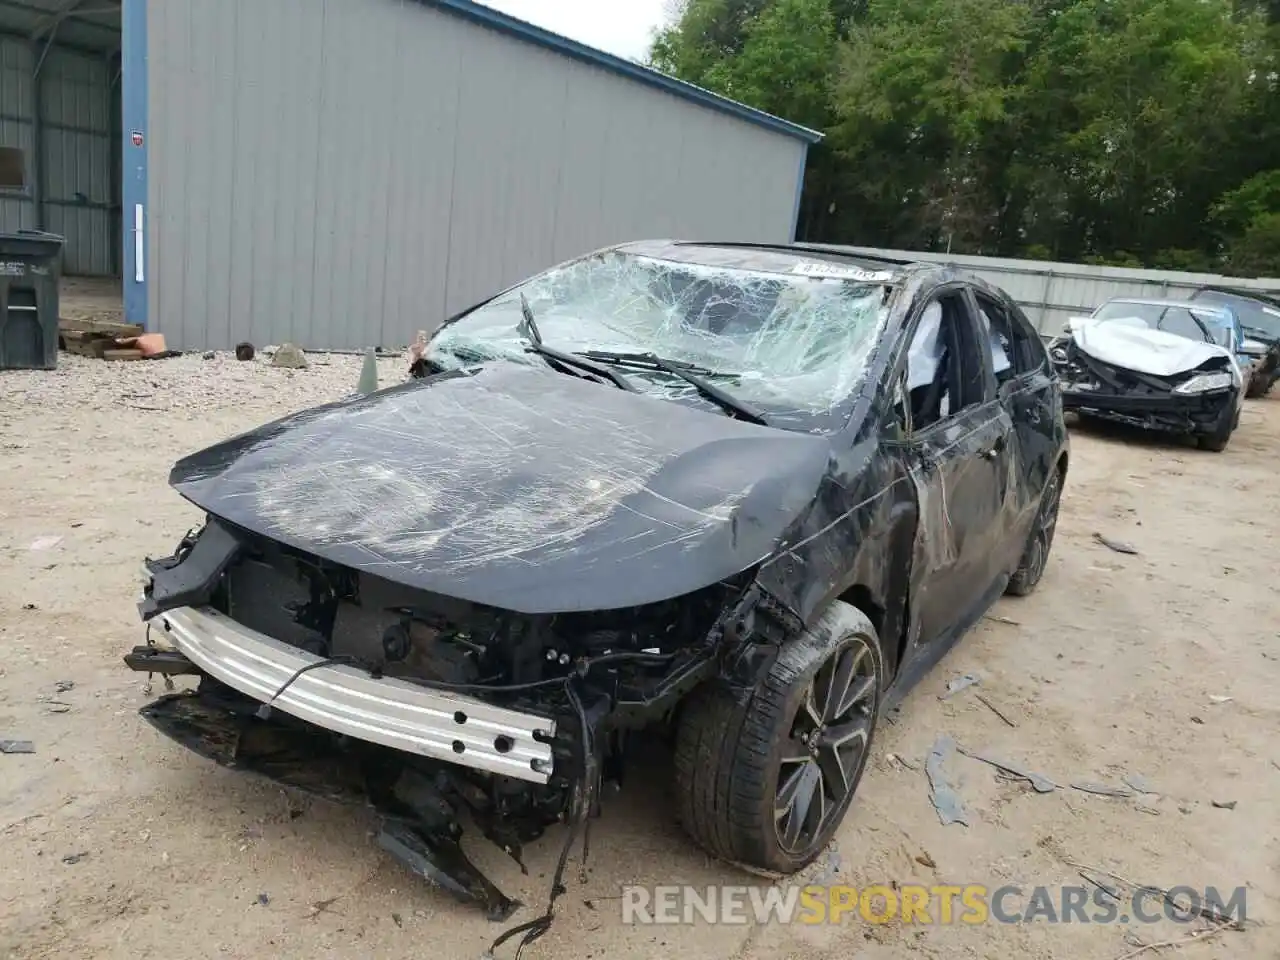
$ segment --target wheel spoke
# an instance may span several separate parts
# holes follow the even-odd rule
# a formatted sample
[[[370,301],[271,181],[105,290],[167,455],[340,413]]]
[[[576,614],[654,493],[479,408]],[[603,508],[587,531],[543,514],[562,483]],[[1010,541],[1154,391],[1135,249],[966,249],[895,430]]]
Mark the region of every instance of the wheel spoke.
[[[798,767],[780,787],[775,804],[775,818],[783,823],[781,838],[787,847],[794,849],[803,835],[806,824],[811,818],[816,802],[820,814],[826,809],[822,793],[822,775],[815,763],[810,762]]]
[[[802,765],[787,773],[780,779],[775,799],[775,819],[780,820],[793,809],[798,791],[806,773],[806,765]],[[812,758],[806,757],[806,763]]]
[[[874,677],[868,676],[858,676],[851,683],[841,703],[831,718],[831,722],[835,723],[845,719],[854,707],[868,700],[872,695],[876,681]]]
[[[858,740],[864,745],[870,734],[870,716],[866,714],[857,714],[850,719],[839,725],[828,728],[822,735],[819,741],[819,748],[842,749],[859,745]]]
[[[857,668],[866,652],[864,647],[842,651],[837,656],[829,674],[829,678],[821,697],[818,702],[823,723],[829,723],[840,717],[840,705],[844,703],[857,673]]]
[[[822,772],[825,783],[834,801],[838,803],[851,789],[854,776],[866,747],[870,726],[870,717],[860,716],[846,723],[828,730],[823,736],[818,747],[817,762]]]
[[[811,724],[810,729],[816,729],[822,725],[822,717],[817,705],[815,689],[819,680],[815,677],[814,681],[808,686],[803,703],[802,714],[806,715]],[[798,715],[797,720],[802,718]]]

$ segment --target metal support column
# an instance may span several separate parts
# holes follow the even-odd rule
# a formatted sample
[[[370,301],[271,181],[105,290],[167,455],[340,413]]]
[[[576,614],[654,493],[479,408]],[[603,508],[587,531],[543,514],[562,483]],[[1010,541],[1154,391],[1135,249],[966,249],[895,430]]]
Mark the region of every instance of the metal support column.
[[[148,212],[147,155],[148,118],[147,22],[147,0],[124,0],[122,7],[122,50],[121,91],[122,125],[121,183],[124,263],[123,293],[125,321],[148,327]]]
[[[31,49],[33,68],[30,87],[31,147],[31,202],[35,229],[44,230],[46,226],[44,194],[44,159],[45,153],[44,144],[43,101],[41,77],[42,53],[46,46],[38,42],[32,42]]]

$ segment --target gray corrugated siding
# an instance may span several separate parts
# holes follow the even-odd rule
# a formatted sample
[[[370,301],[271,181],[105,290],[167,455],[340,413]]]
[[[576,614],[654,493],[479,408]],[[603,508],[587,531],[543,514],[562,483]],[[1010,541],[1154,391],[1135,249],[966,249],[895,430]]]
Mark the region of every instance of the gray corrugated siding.
[[[43,138],[42,151],[44,224],[39,224],[32,191],[25,196],[0,193],[0,230],[42,228],[65,237],[63,271],[70,274],[109,275],[117,273],[118,232],[112,205],[117,202],[118,186],[114,180],[112,154],[119,138],[113,133],[111,77],[106,59],[55,48],[47,56],[41,74]],[[33,184],[35,168],[32,86],[33,53],[28,42],[0,34],[0,145],[21,147],[26,155],[28,183]]]
[[[1059,333],[1069,317],[1087,314],[1107,300],[1119,297],[1135,297],[1180,299],[1205,285],[1220,285],[1280,294],[1280,278],[1240,279],[1218,275],[1094,266],[1080,264],[967,256],[846,246],[850,251],[901,259],[914,259],[950,263],[970,271],[1006,291],[1023,309],[1042,334]]]
[[[118,274],[114,258],[119,242],[113,205],[117,203],[118,185],[113,179],[113,153],[117,148],[117,135],[113,135],[111,74],[107,59],[56,48],[49,53],[41,74],[44,155],[45,230],[66,236],[63,270],[67,273],[94,275]]]
[[[407,0],[150,0],[149,15],[149,307],[152,324],[178,349],[225,348],[245,338],[259,345],[292,340],[310,348],[403,344],[455,311],[537,270],[598,247],[631,239],[670,236],[789,240],[803,144]]]
[[[26,43],[6,35],[0,35],[0,146],[17,147],[23,150],[26,160],[28,182],[33,174],[33,138],[31,85],[32,63],[30,47]],[[3,190],[0,194],[0,232],[35,228],[35,211],[31,196]]]

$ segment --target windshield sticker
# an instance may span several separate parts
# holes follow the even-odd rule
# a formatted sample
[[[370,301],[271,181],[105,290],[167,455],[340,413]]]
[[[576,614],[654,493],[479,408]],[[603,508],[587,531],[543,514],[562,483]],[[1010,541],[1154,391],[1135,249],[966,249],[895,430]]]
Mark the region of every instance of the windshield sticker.
[[[886,271],[871,271],[858,267],[828,262],[807,262],[798,264],[792,268],[791,273],[808,277],[853,280],[869,283],[887,283],[893,279],[893,273]]]

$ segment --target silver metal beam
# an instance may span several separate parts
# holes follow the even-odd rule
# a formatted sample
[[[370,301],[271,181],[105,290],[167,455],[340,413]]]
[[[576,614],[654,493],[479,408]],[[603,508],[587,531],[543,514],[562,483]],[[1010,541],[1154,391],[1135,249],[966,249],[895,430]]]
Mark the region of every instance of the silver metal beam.
[[[556,733],[554,719],[495,706],[470,697],[434,690],[396,678],[375,679],[367,672],[347,665],[331,665],[326,660],[253,630],[209,608],[183,607],[160,614],[156,619],[164,638],[205,672],[254,699],[330,731],[421,756],[536,783],[547,783],[553,768],[553,752],[547,740]]]

